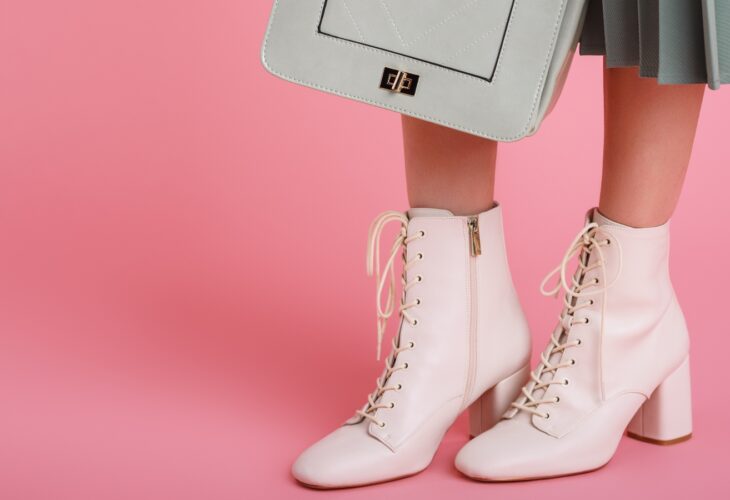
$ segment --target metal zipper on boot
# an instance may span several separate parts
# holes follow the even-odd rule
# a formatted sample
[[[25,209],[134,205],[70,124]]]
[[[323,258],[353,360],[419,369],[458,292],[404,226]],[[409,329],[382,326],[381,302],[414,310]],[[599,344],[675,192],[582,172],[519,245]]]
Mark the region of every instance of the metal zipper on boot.
[[[478,217],[470,217],[468,220],[469,231],[470,235],[470,248],[472,256],[476,256],[481,255],[481,245],[479,229]]]
[[[469,279],[470,301],[469,328],[469,341],[468,368],[466,384],[464,396],[464,407],[470,403],[470,398],[476,376],[477,334],[477,312],[478,308],[476,259],[481,253],[481,244],[479,230],[479,222],[478,217],[469,217],[467,221],[469,232],[470,255],[469,262]]]

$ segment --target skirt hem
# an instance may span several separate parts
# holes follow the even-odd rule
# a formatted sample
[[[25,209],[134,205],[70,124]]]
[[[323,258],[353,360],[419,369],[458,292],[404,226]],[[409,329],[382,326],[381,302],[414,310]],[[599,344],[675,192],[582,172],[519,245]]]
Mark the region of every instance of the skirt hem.
[[[730,83],[730,3],[723,0],[678,0],[674,2],[664,2],[660,0],[589,0],[584,27],[581,35],[579,54],[584,55],[604,55],[607,67],[639,67],[641,76],[657,79],[659,83],[676,84],[705,83],[712,89],[718,89],[722,83]]]

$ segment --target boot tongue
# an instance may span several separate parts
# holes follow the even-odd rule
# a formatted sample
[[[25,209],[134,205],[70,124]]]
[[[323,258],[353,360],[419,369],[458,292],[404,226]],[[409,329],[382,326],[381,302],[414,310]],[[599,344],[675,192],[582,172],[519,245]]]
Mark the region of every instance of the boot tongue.
[[[554,331],[553,335],[557,335],[558,342],[562,344],[566,342],[570,328],[559,324],[556,328],[561,333]],[[549,354],[548,360],[551,365],[559,364],[565,354],[565,350]],[[603,220],[609,221],[597,212],[595,208],[589,222],[594,222],[600,225],[606,225]],[[540,377],[541,382],[547,382],[551,381],[555,378],[556,374],[553,370],[552,372],[543,372]],[[543,388],[532,391],[532,394],[535,399],[542,399],[547,391],[547,388]],[[586,276],[581,276],[577,268],[572,275],[571,280],[575,280],[579,284],[584,282]],[[562,305],[563,300],[562,295],[560,300]],[[596,217],[601,216],[601,221]],[[562,322],[562,313],[561,315],[561,324]],[[574,303],[576,299],[571,302]],[[611,220],[609,223],[613,223]]]
[[[410,220],[416,217],[453,217],[453,213],[449,211],[444,209],[428,208],[410,208],[407,213]]]
[[[562,352],[552,353],[548,358],[550,364],[554,365],[559,363],[564,353]],[[555,377],[555,371],[551,372],[543,372],[540,377],[541,382],[547,382],[552,381]],[[541,388],[532,391],[532,396],[538,400],[543,398],[548,388]],[[566,337],[566,333],[564,329],[558,338],[561,343],[565,341]]]
[[[593,208],[586,216],[587,222],[592,222],[601,226],[628,227],[607,218],[599,212],[597,208]],[[564,355],[564,351],[551,354],[548,359],[551,365],[559,364]],[[559,326],[560,332],[558,339],[560,343],[565,342],[569,332],[569,328]],[[550,381],[555,377],[555,372],[546,372],[541,375],[540,379],[544,382]],[[580,276],[577,268],[573,275],[573,279],[579,284],[585,282],[585,276]],[[532,392],[535,399],[541,399],[544,395],[547,389],[539,389]],[[588,259],[592,259],[594,256],[589,254]]]
[[[586,215],[587,222],[592,222],[602,226],[627,227],[606,217],[595,208]],[[565,353],[563,351],[551,354],[548,359],[551,365],[559,364]],[[552,380],[555,376],[555,372],[543,372],[540,377],[540,381],[547,382]],[[568,334],[568,329],[559,326],[560,332],[558,339],[560,343],[565,342]],[[532,392],[533,397],[538,400],[543,398],[547,389],[537,389]],[[584,277],[577,276],[577,269],[572,278],[579,283],[584,282]],[[523,418],[530,418],[526,412],[519,412],[526,414]]]

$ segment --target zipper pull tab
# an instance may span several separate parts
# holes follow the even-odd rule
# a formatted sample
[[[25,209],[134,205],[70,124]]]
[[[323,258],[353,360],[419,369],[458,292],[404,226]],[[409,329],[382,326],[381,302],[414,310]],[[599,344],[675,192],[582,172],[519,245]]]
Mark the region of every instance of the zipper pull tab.
[[[478,218],[477,216],[468,218],[468,224],[470,236],[471,255],[476,256],[481,255],[481,243],[480,239]]]

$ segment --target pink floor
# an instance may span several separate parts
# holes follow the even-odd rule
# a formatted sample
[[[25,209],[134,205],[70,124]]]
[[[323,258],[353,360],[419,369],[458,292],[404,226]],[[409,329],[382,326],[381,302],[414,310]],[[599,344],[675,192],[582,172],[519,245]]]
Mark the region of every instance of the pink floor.
[[[337,492],[316,492],[296,486],[287,471],[298,451],[348,417],[362,403],[381,367],[375,360],[374,284],[364,276],[365,237],[370,220],[383,209],[406,208],[398,117],[283,83],[263,73],[257,57],[270,3],[223,0],[122,2],[28,0],[3,7],[0,17],[0,500],[231,499],[320,497],[343,498],[635,498],[729,498],[730,403],[725,375],[730,332],[724,313],[728,308],[730,228],[727,218],[730,146],[727,136],[730,88],[708,94],[686,189],[673,224],[672,275],[693,336],[695,438],[667,449],[625,439],[610,465],[592,474],[546,481],[495,485],[470,482],[453,470],[452,459],[465,440],[464,421],[459,421],[447,436],[431,467],[419,476],[383,485]],[[597,198],[601,150],[601,59],[578,59],[561,103],[538,136],[501,149],[498,196],[505,209],[507,238],[515,279],[533,330],[536,352],[545,344],[560,304],[538,294],[539,281],[557,262]]]

